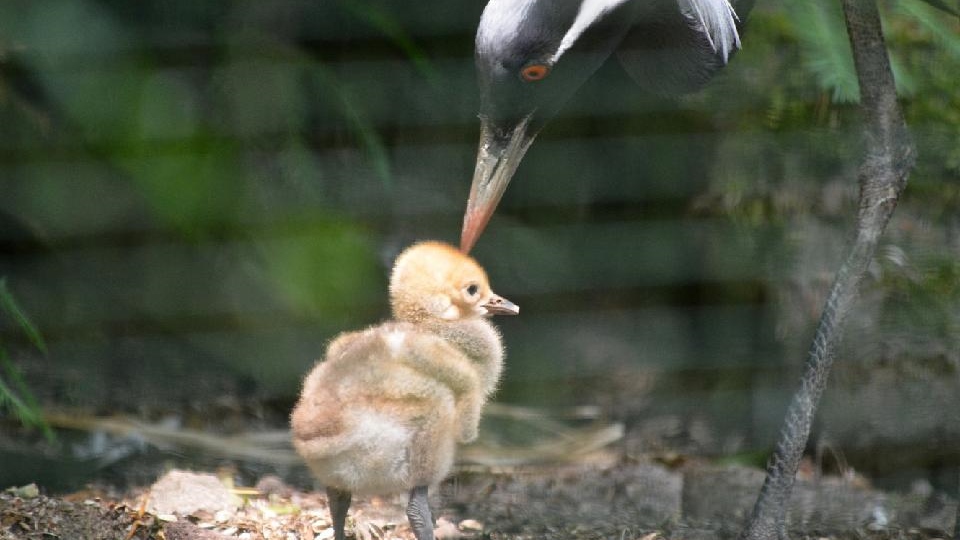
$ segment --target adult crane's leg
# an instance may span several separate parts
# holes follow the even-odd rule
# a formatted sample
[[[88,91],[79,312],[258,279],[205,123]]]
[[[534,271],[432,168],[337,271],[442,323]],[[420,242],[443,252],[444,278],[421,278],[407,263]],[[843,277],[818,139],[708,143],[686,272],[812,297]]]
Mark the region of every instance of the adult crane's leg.
[[[898,103],[875,0],[841,0],[858,76],[864,124],[865,154],[858,171],[860,193],[856,237],[833,283],[809,352],[800,388],[790,403],[780,437],[767,468],[767,476],[747,525],[741,536],[745,540],[761,540],[786,539],[785,513],[801,457],[808,438],[815,411],[829,374],[844,318],[855,300],[859,283],[872,259],[879,239],[897,203],[915,160],[915,150]]]

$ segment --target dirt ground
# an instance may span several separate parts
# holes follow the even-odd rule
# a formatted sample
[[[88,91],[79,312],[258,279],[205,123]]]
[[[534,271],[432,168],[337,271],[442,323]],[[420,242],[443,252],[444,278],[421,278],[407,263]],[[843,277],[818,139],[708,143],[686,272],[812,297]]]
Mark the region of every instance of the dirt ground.
[[[506,540],[562,539],[685,540],[734,538],[753,500],[762,471],[738,466],[715,466],[703,463],[662,463],[652,460],[621,459],[613,463],[461,471],[430,494],[439,538]],[[212,476],[184,473],[185,480],[172,491],[156,485],[123,493],[94,489],[58,497],[48,497],[29,486],[0,492],[0,539],[151,539],[174,540],[274,539],[323,540],[332,537],[325,496],[318,492],[296,490],[275,477],[265,477],[252,489],[223,485],[229,503],[219,508],[156,511],[163,503],[176,505],[203,490],[189,483],[192,477],[208,482]],[[887,540],[950,538],[957,504],[944,494],[922,490],[909,494],[883,493],[854,478],[800,478],[790,511],[789,526],[794,538]],[[348,535],[361,540],[412,540],[404,512],[405,496],[388,498],[355,498],[348,521]]]

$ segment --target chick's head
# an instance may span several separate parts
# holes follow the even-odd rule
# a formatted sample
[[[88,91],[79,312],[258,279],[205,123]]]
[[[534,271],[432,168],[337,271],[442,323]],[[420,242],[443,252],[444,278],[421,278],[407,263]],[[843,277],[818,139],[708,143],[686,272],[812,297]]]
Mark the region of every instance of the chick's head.
[[[415,323],[430,320],[456,321],[496,314],[516,314],[520,311],[517,306],[494,293],[491,289],[485,272],[476,261],[447,244],[431,241],[416,244],[405,250],[396,260],[390,280],[390,295],[392,308],[395,319]]]

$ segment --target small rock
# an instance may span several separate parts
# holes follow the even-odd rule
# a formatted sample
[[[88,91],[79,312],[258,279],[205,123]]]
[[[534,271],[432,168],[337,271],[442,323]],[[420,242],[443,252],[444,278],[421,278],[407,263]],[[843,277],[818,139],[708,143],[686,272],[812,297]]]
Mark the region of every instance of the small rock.
[[[183,516],[190,515],[202,511],[214,514],[221,511],[232,511],[235,507],[233,495],[213,474],[201,474],[178,470],[172,470],[159,479],[150,489],[150,497],[147,510],[155,514],[175,514]]]
[[[439,539],[451,539],[462,538],[464,535],[453,523],[441,517],[437,520],[436,527],[434,530],[435,537]]]
[[[16,497],[23,499],[32,499],[39,496],[39,490],[35,483],[31,483],[23,486],[7,488],[7,491]]]
[[[483,524],[476,520],[471,519],[467,519],[462,521],[458,524],[458,528],[462,531],[475,532],[481,532],[484,528]]]

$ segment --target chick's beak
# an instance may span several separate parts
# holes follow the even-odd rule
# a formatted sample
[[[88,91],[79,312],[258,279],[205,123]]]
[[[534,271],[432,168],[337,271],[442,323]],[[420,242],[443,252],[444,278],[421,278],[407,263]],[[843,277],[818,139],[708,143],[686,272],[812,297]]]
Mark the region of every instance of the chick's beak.
[[[531,114],[524,117],[510,130],[498,130],[487,117],[481,117],[481,132],[476,164],[462,229],[460,248],[463,253],[469,253],[488,223],[524,155],[536,136],[536,130],[530,129]]]
[[[483,306],[487,311],[487,315],[518,315],[520,310],[519,306],[500,296],[495,294],[494,293],[491,297]]]

